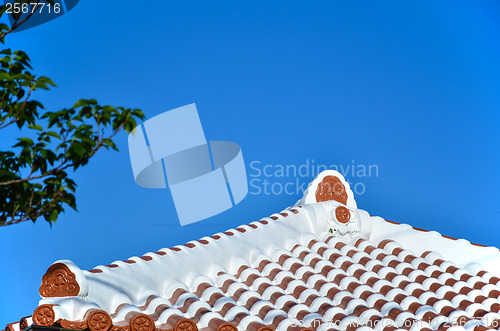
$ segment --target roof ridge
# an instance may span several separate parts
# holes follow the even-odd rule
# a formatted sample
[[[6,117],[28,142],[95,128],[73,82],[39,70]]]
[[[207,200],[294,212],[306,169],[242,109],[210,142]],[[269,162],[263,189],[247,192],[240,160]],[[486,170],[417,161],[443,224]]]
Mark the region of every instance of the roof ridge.
[[[262,218],[258,221],[254,221],[248,224],[241,225],[234,229],[229,229],[224,232],[218,232],[209,237],[215,240],[221,239],[221,235],[225,235],[229,237],[233,236],[235,234],[234,230],[244,234],[248,230],[244,227],[248,227],[252,229],[257,229],[259,225],[254,224],[257,223],[265,225],[269,223],[268,219],[275,221],[289,216],[288,211],[292,212],[294,214],[298,214],[303,207],[301,206],[294,206],[294,207],[285,209],[282,212],[274,213],[267,217]],[[162,250],[171,250],[175,252],[180,252],[183,247],[192,248],[196,247],[196,243],[200,243],[204,245],[210,244],[210,242],[203,237],[197,240],[190,241],[185,244],[180,244],[167,248],[163,248],[155,252],[148,252],[138,258],[140,258],[146,261],[150,261],[154,258],[146,254],[154,254],[162,256],[168,254]],[[84,270],[93,273],[103,273],[102,267],[112,268],[117,268],[121,267],[115,263],[118,262],[124,262],[128,264],[136,264],[132,257],[125,260],[117,261],[107,265],[99,265],[89,270]]]
[[[458,240],[464,240],[466,239],[460,238],[455,238],[450,236],[444,235],[436,231],[432,230],[428,230],[412,226],[408,224],[412,229],[422,232],[431,232],[431,231],[439,233],[440,236],[444,238],[457,241]],[[407,223],[401,223],[392,221],[385,219],[383,220],[391,224],[398,225],[402,225]],[[494,247],[492,246],[488,246],[486,245],[469,242],[472,245],[480,247]]]

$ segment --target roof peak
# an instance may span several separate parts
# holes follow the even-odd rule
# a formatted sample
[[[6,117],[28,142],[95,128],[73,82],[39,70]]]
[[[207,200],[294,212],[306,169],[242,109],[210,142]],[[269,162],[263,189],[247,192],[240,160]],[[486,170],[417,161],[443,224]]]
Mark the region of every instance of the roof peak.
[[[309,183],[308,187],[304,192],[303,196],[295,205],[295,206],[328,201],[336,201],[351,208],[357,209],[357,204],[354,197],[353,191],[351,190],[349,182],[345,179],[343,175],[337,171],[333,170],[324,170],[316,176],[314,180]]]

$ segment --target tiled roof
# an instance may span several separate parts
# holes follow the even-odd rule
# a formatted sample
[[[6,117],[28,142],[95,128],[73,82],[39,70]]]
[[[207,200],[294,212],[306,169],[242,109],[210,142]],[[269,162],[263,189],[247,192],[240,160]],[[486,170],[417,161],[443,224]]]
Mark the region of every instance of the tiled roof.
[[[500,328],[500,280],[494,272],[498,272],[500,257],[499,249],[470,244],[466,241],[443,237],[439,234],[386,221],[357,208],[348,184],[338,172],[328,171],[316,178],[297,205],[253,223],[179,246],[84,271],[69,261],[59,261],[52,265],[43,277],[40,292],[43,298],[33,315],[33,324],[97,331],[212,330],[226,331],[237,330],[385,330],[469,330],[480,331]],[[11,331],[19,331],[19,326],[11,325]]]

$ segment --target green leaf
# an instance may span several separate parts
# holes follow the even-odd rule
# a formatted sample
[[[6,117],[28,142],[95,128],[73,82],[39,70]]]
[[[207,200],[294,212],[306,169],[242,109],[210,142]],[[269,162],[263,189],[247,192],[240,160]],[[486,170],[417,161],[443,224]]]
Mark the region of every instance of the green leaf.
[[[8,73],[4,71],[0,71],[0,80],[5,81],[11,80],[13,79],[11,75]]]
[[[71,148],[75,154],[76,153],[80,158],[83,157],[85,154],[85,149],[81,143],[77,141],[76,140],[73,144],[72,142]]]
[[[19,143],[13,146],[30,146],[35,144],[31,138],[24,137],[22,138],[18,138]]]
[[[50,213],[49,219],[50,221],[55,223],[57,219],[59,214],[57,210],[55,209],[53,209]]]
[[[57,133],[53,131],[48,131],[44,133],[48,136],[54,137],[60,139],[62,139],[60,135]]]
[[[28,128],[37,130],[39,131],[43,131],[43,127],[41,125],[37,124],[31,124],[33,125],[29,125]]]

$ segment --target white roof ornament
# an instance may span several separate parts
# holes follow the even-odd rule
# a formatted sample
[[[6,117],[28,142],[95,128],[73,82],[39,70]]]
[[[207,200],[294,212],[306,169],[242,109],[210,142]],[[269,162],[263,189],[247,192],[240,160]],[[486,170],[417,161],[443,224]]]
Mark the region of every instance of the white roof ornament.
[[[327,218],[327,227],[325,230],[334,235],[348,241],[360,235],[367,235],[362,229],[362,224],[354,196],[349,184],[339,172],[334,170],[326,170],[322,172],[310,183],[303,196],[294,206],[319,203],[325,211]]]
[[[357,209],[357,205],[352,191],[349,184],[339,172],[334,170],[325,170],[320,173],[309,185],[305,191],[303,197],[294,205],[296,206],[319,202],[332,201],[336,201],[350,208]]]

